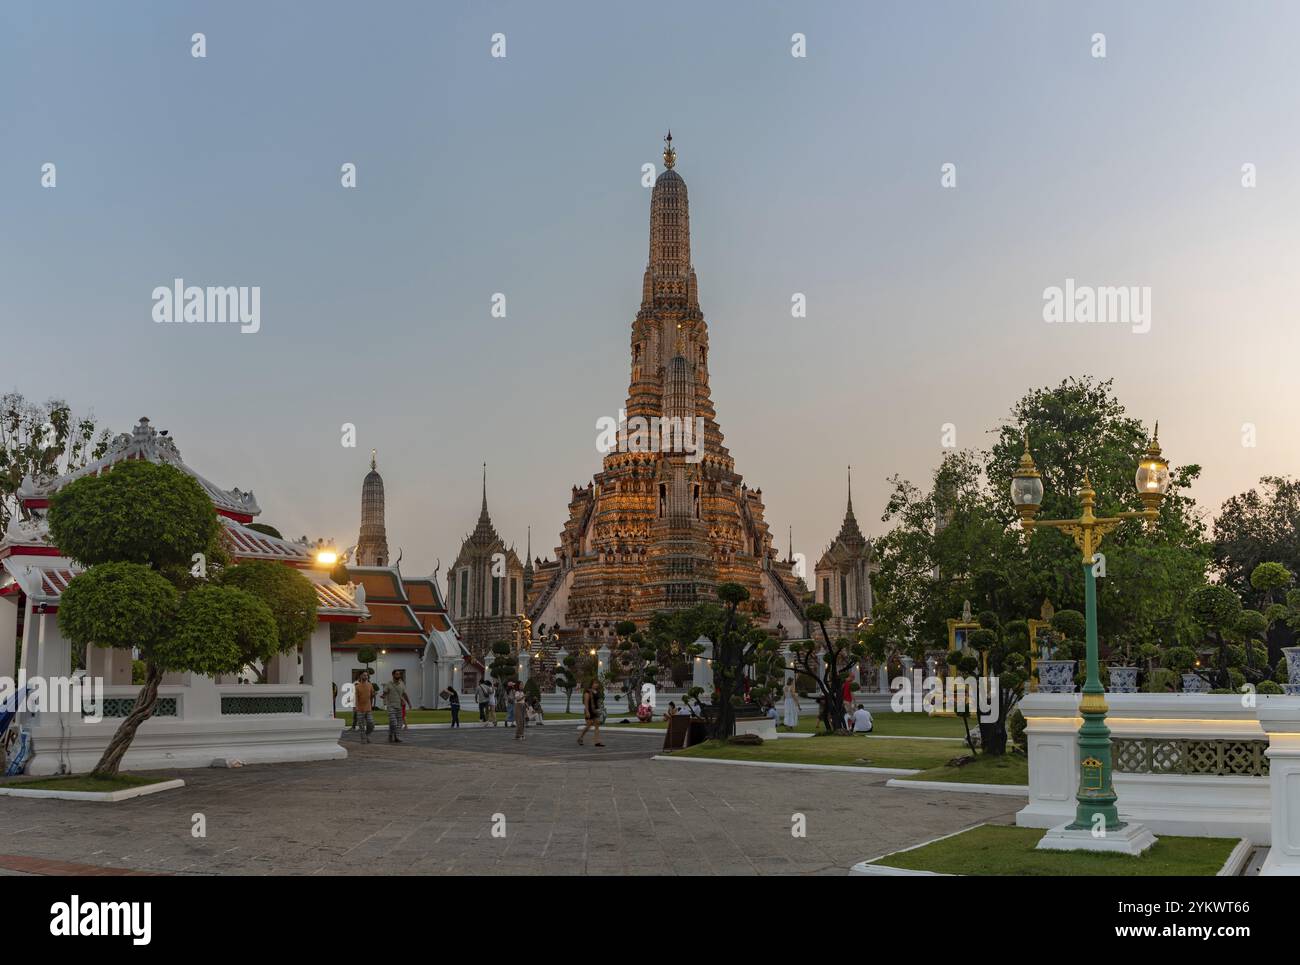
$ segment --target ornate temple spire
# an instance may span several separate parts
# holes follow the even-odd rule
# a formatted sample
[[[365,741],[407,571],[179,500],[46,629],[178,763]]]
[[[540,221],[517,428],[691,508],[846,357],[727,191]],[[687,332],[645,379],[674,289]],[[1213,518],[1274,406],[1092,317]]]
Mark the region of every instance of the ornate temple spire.
[[[664,160],[665,169],[656,179],[651,198],[651,229],[649,258],[643,295],[643,310],[653,307],[670,308],[698,308],[698,298],[691,262],[688,195],[685,182],[675,170],[676,153],[670,134],[665,138]]]
[[[481,510],[475,529],[469,538],[470,541],[480,545],[484,545],[496,542],[498,537],[493,524],[490,518],[486,494],[486,463],[483,463],[483,482]]]
[[[836,539],[840,542],[850,545],[865,544],[865,539],[856,520],[852,506],[851,485],[851,465],[847,472],[848,488],[848,494],[846,512],[840,531]]]
[[[372,449],[371,468],[363,481],[361,511],[361,523],[355,556],[356,564],[363,566],[389,566],[389,554],[386,538],[385,509],[385,498],[383,481],[377,470],[377,452]]]

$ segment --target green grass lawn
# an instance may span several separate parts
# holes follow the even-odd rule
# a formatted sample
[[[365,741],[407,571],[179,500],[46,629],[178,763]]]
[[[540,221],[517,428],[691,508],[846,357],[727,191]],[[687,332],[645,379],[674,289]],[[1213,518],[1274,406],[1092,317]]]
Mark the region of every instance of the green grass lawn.
[[[880,740],[867,737],[815,737],[810,739],[770,741],[758,746],[748,746],[709,741],[685,750],[673,752],[673,756],[768,762],[922,769],[936,768],[954,755],[948,745],[930,741]]]
[[[1017,754],[1007,754],[992,758],[981,755],[971,762],[961,767],[952,767],[945,764],[925,771],[917,775],[901,778],[903,780],[928,781],[939,781],[955,783],[976,783],[1010,785],[1028,785],[1028,760],[1026,756]]]
[[[964,739],[965,733],[960,718],[931,716],[923,713],[873,713],[874,736],[939,737]],[[634,720],[625,724],[618,722],[631,715],[610,713],[607,726],[632,727],[643,729],[663,729],[665,725],[661,716],[651,723],[642,724]],[[802,717],[793,732],[800,733],[815,733],[817,729],[816,717]],[[779,725],[778,732],[787,732],[787,728]]]
[[[960,718],[931,716],[923,713],[872,713],[873,729],[872,734],[878,736],[945,737],[964,739],[965,732]],[[814,733],[818,727],[816,717],[801,717],[795,732]]]
[[[450,709],[412,709],[407,712],[407,723],[412,724],[439,723],[447,724],[451,722]],[[460,722],[463,727],[479,724],[477,706],[463,704],[460,713]],[[561,720],[581,720],[583,715],[576,713],[547,713],[544,721]],[[373,716],[376,727],[387,726],[388,716],[386,711],[376,710]],[[354,714],[349,711],[335,714],[347,721],[347,726],[351,727]],[[499,723],[504,724],[506,712],[498,710],[497,719]]]
[[[1237,839],[1164,836],[1142,856],[1077,852],[1038,851],[1035,846],[1045,832],[1041,829],[982,825],[965,832],[913,850],[891,854],[870,863],[900,868],[963,875],[1036,876],[1214,876],[1237,843]]]
[[[146,776],[135,774],[119,774],[111,778],[97,778],[88,774],[56,776],[11,782],[5,782],[3,786],[29,789],[71,791],[112,792],[160,783],[173,779],[169,777]]]

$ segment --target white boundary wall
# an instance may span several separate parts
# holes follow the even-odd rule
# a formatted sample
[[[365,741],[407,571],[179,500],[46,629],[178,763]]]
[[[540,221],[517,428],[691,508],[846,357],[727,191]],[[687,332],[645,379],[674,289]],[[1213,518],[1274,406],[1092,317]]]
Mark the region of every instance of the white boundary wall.
[[[1271,810],[1269,777],[1180,774],[1135,774],[1114,772],[1113,779],[1121,819],[1143,822],[1158,834],[1202,836],[1243,837],[1259,845],[1270,843]],[[1081,694],[1034,694],[1028,695],[1018,704],[1026,719],[1030,763],[1029,802],[1015,817],[1018,826],[1048,828],[1074,819],[1079,768],[1077,731],[1083,719],[1076,713]],[[1115,738],[1267,740],[1254,707],[1244,707],[1240,695],[1161,694],[1107,694],[1107,724]],[[1256,697],[1261,706],[1281,697]]]

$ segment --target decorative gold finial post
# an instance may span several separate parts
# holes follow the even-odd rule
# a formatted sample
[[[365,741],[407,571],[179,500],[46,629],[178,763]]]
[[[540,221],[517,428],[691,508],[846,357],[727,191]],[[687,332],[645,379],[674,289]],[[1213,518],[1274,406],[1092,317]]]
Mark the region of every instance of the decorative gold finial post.
[[[665,145],[663,153],[664,164],[667,169],[673,169],[676,159],[676,153],[672,143],[673,140],[670,128],[665,138]]]

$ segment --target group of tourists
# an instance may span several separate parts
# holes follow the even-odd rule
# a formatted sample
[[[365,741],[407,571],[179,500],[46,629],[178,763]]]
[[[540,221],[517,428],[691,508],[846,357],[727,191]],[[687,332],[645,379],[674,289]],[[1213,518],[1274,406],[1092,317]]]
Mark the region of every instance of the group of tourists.
[[[861,702],[853,710],[853,678],[845,678],[841,690],[841,710],[836,721],[832,721],[833,710],[832,703],[825,695],[816,697],[818,705],[818,728],[824,728],[828,733],[836,730],[847,730],[856,734],[864,734],[873,730],[873,721],[870,713]],[[782,713],[779,719],[774,706],[769,709],[768,716],[792,730],[798,726],[801,707],[796,679],[792,677],[784,684]]]
[[[407,727],[406,712],[411,705],[401,671],[395,670],[381,693],[371,681],[369,671],[360,672],[354,686],[354,709],[352,729],[360,732],[362,743],[370,743],[370,735],[374,730],[374,709],[380,700],[387,715],[389,743],[403,743],[398,735]],[[544,724],[544,714],[539,694],[528,695],[519,681],[493,682],[485,678],[476,685],[474,695],[482,727],[498,726],[498,706],[505,707],[505,726],[515,728],[514,740],[526,739],[526,726],[531,721],[540,726]],[[873,729],[872,717],[861,702],[852,710],[852,680],[846,679],[843,685],[843,713],[837,729],[832,726],[830,701],[819,696],[819,726],[865,734]],[[584,684],[582,695],[584,725],[577,739],[580,746],[590,731],[594,734],[594,747],[605,747],[600,738],[600,727],[605,718],[604,689],[598,680]],[[798,725],[801,706],[795,678],[790,678],[784,685],[782,710],[779,716],[774,703],[767,706],[767,716],[793,730]],[[450,686],[439,694],[449,705],[452,728],[460,728],[460,698],[456,689]],[[665,720],[678,710],[671,702]]]
[[[497,714],[499,705],[505,708],[505,726],[516,728],[515,739],[520,740],[525,739],[527,723],[532,722],[540,726],[544,725],[544,711],[538,694],[529,695],[519,681],[491,682],[485,678],[475,687],[475,700],[477,704],[481,726],[498,726]]]
[[[369,671],[362,671],[353,686],[354,708],[352,730],[360,730],[362,743],[370,743],[370,735],[374,730],[374,710],[377,697],[382,700],[388,722],[388,739],[390,743],[403,743],[398,734],[407,727],[406,710],[411,706],[401,671],[395,670],[389,683],[385,685],[381,694],[377,694],[377,687],[371,682]]]

